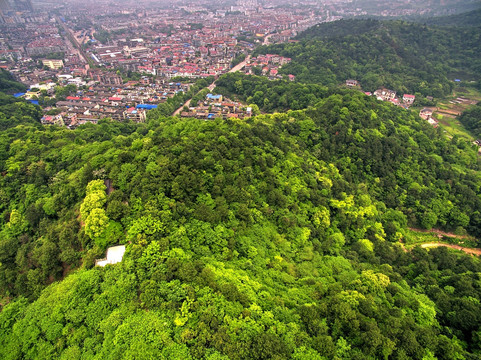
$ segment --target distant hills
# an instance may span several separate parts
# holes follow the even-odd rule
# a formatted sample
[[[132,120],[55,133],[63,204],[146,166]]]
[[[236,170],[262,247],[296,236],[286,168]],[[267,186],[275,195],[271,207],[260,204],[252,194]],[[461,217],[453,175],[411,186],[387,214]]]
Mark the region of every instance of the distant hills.
[[[455,15],[438,17],[432,18],[425,21],[425,23],[430,25],[449,26],[458,26],[462,27],[473,26],[481,26],[481,8],[476,10],[475,10]]]
[[[351,78],[360,81],[364,90],[371,91],[384,86],[402,93],[412,93],[425,96],[443,97],[451,92],[454,78],[471,81],[480,81],[481,74],[481,27],[444,27],[398,21],[358,20],[341,20],[335,22],[319,24],[298,35],[296,43],[280,44],[257,48],[257,53],[273,53],[292,58],[292,62],[286,65],[279,72],[283,74],[294,74],[299,82],[336,86]]]

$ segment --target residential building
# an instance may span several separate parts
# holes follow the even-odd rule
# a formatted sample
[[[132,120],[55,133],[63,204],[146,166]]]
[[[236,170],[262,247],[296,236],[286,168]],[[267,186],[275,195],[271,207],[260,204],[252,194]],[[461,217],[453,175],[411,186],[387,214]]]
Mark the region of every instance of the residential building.
[[[412,105],[415,100],[415,95],[405,94],[403,96],[403,103],[408,105]]]
[[[45,66],[46,66],[51,69],[55,69],[55,70],[63,68],[64,66],[63,60],[47,59],[46,60],[42,60],[42,64]]]

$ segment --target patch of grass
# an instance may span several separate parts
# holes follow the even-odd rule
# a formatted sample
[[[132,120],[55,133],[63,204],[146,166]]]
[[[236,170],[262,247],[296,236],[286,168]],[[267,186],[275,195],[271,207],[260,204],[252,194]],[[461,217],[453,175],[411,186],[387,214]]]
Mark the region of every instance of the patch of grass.
[[[407,248],[411,248],[417,245],[419,245],[425,243],[439,242],[440,240],[438,236],[428,232],[418,232],[411,230],[408,229],[404,237],[403,241],[406,247]]]
[[[469,89],[462,87],[458,87],[454,89],[454,92],[457,93],[465,94],[469,93]]]
[[[481,92],[478,90],[474,88],[471,87],[466,89],[467,91],[464,95],[474,100],[480,101],[481,99]]]
[[[452,137],[456,135],[464,138],[472,142],[474,139],[471,133],[465,129],[458,119],[435,112],[434,117],[438,120],[440,125],[446,132],[448,136]],[[445,100],[455,99],[460,96],[467,99],[477,101],[481,101],[481,92],[471,87],[459,87],[454,90],[453,96],[446,99]],[[471,105],[463,103],[439,103],[437,107],[441,110],[452,110],[460,112],[464,112]]]
[[[469,141],[473,141],[473,137],[464,127],[459,121],[457,118],[444,117],[440,117],[438,113],[436,116],[439,120],[443,119],[442,120],[441,126],[452,136],[457,135],[466,139]]]

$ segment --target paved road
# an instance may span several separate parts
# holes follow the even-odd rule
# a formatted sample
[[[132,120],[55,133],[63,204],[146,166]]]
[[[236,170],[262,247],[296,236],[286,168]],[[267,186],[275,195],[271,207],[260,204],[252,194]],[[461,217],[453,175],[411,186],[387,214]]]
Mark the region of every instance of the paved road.
[[[241,70],[247,63],[250,59],[252,55],[248,55],[244,61],[235,66],[227,72],[230,73],[235,72]],[[191,99],[187,101],[180,107],[174,112],[172,116],[175,116],[181,113],[182,109],[185,107],[189,107],[191,102]],[[212,92],[215,87],[216,80],[215,80],[207,87]],[[203,90],[202,88],[199,92]]]
[[[270,41],[269,43],[269,39],[275,34],[270,34],[265,37],[262,45],[269,45]]]
[[[250,60],[251,56],[252,55],[248,55],[244,61],[235,66],[227,72],[229,72],[229,73],[238,71],[242,69],[247,63]]]
[[[86,63],[89,63],[89,59],[88,57],[82,49],[81,45],[78,42],[72,30],[68,28],[64,22],[57,16],[56,17],[57,23],[61,26],[62,26],[64,30],[67,34],[69,40],[76,49],[77,50],[80,57],[83,58]]]

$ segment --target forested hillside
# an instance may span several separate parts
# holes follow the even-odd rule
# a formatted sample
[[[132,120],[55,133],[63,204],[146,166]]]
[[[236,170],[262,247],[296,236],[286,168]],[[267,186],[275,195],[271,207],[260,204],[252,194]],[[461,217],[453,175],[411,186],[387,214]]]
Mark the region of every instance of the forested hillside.
[[[449,26],[458,26],[462,27],[473,26],[481,26],[481,8],[476,10],[475,10],[455,15],[448,16],[436,17],[429,19],[425,19],[422,21],[430,25]]]
[[[373,91],[381,87],[386,87],[402,93],[411,93],[424,96],[442,97],[451,93],[454,79],[459,78],[468,81],[481,81],[481,27],[452,28],[428,26],[419,24],[395,21],[359,20],[341,20],[315,26],[298,35],[299,42],[259,47],[257,53],[273,53],[292,58],[292,62],[282,67],[279,73],[286,74],[294,74],[298,82],[335,86],[342,84],[348,79],[355,79],[360,81],[362,88],[367,91]]]
[[[0,91],[8,94],[12,94],[17,92],[24,91],[26,88],[22,83],[16,82],[12,75],[7,71],[3,70],[5,69],[0,69]]]
[[[22,124],[40,125],[41,111],[40,107],[36,106],[21,99],[17,99],[4,93],[0,92],[0,131],[7,129],[7,128]],[[0,161],[3,161],[2,155],[0,155]]]
[[[310,106],[314,106],[318,101],[328,95],[328,88],[324,86],[313,84],[304,84],[294,83],[283,80],[270,81],[266,77],[256,76],[250,76],[238,72],[222,75],[216,82],[215,92],[223,95],[229,98],[236,98],[248,104],[255,104],[264,112],[268,112],[294,110],[304,109]]]
[[[460,116],[459,120],[477,139],[481,138],[481,103],[476,104],[478,105],[467,110]]]
[[[11,94],[19,91],[23,91],[27,88],[23,84],[16,82],[10,73],[0,68],[0,131],[21,124],[40,125],[41,111],[40,107],[31,104],[20,98],[14,98]],[[4,158],[5,154],[0,154],[0,161],[5,160]]]
[[[320,87],[318,98],[308,110],[291,111],[241,120],[209,121],[159,117],[141,125],[104,121],[72,130],[38,126],[18,117],[19,126],[5,128],[0,137],[0,212],[0,288],[3,308],[0,314],[0,358],[5,359],[233,359],[473,359],[481,354],[479,305],[481,262],[476,258],[449,252],[445,249],[403,251],[399,241],[409,236],[407,226],[442,228],[481,236],[481,177],[475,148],[462,140],[449,140],[419,119],[417,115],[354,91],[340,90],[323,95]],[[122,264],[93,269],[94,258],[101,258],[107,245],[127,243],[127,251]],[[103,181],[110,180],[113,186],[107,189]]]

